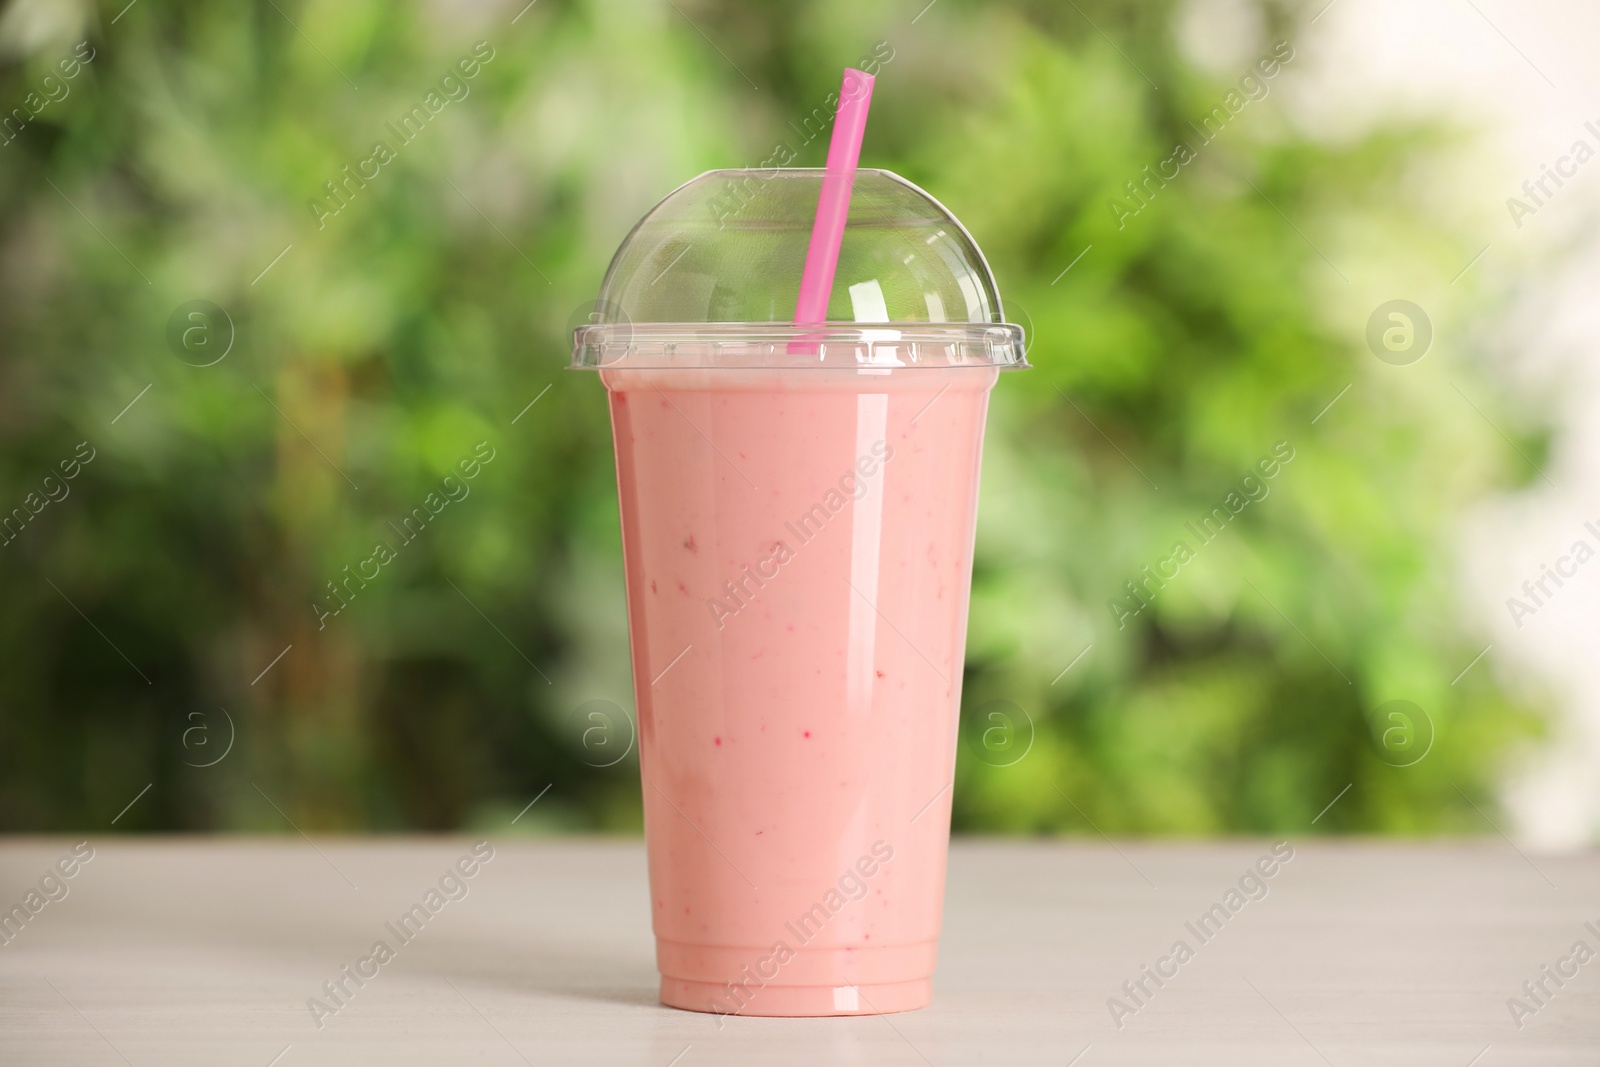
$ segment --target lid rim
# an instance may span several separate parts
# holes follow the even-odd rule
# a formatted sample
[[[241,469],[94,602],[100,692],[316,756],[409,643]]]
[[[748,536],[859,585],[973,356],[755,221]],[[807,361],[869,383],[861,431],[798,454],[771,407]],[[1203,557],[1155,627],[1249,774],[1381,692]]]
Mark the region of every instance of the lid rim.
[[[806,339],[818,334],[838,333],[842,334],[866,331],[896,331],[904,333],[986,333],[997,330],[1020,336],[1024,333],[1022,325],[1005,322],[976,322],[960,321],[948,322],[898,321],[871,322],[848,320],[828,320],[823,322],[802,324],[785,321],[747,322],[606,322],[585,324],[576,328],[574,336],[609,331],[625,333],[660,332],[731,334],[745,333],[766,334],[804,334]]]
[[[574,330],[572,369],[708,369],[773,370],[870,368],[880,370],[955,369],[997,368],[1003,370],[1028,368],[1024,329],[1013,323],[826,323],[810,325],[771,323],[609,323],[583,325]],[[764,349],[765,362],[743,362],[741,349]]]

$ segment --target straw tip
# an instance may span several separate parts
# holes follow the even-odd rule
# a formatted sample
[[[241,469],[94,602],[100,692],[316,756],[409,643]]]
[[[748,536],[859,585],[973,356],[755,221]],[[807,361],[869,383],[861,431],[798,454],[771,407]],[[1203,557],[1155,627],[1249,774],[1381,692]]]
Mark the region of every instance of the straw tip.
[[[843,75],[838,106],[839,112],[864,111],[872,97],[875,80],[874,76],[863,71],[853,68],[846,68]]]

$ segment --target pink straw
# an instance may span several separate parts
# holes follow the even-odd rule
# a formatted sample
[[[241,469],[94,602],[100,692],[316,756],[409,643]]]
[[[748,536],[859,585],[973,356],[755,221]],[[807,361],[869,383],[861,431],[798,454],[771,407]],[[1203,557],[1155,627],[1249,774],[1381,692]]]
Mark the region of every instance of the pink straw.
[[[854,69],[845,69],[814,225],[800,286],[795,317],[796,325],[825,322],[846,222],[874,84],[873,76]]]

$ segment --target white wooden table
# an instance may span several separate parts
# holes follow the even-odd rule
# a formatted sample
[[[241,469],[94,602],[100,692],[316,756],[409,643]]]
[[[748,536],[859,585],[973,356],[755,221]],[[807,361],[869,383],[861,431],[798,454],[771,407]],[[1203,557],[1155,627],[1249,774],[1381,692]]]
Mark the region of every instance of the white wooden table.
[[[1224,897],[1271,843],[960,842],[954,847],[935,1004],[925,1011],[882,1017],[805,1020],[723,1019],[658,1006],[642,843],[635,841],[505,839],[453,900],[358,989],[318,1029],[305,1002],[366,954],[387,928],[472,846],[468,839],[293,839],[98,839],[94,857],[0,949],[0,1064],[162,1065],[605,1064],[688,1067],[712,1064],[922,1064],[1405,1065],[1409,1067],[1600,1064],[1600,957],[1582,966],[1517,1027],[1506,1004],[1582,940],[1599,953],[1600,855],[1522,857],[1499,838],[1458,844],[1295,841],[1295,857],[1204,944],[1186,927]],[[74,842],[19,837],[0,841],[0,907],[19,903]],[[1117,1026],[1107,1003],[1148,964],[1177,972]],[[1181,938],[1194,957],[1159,962]]]

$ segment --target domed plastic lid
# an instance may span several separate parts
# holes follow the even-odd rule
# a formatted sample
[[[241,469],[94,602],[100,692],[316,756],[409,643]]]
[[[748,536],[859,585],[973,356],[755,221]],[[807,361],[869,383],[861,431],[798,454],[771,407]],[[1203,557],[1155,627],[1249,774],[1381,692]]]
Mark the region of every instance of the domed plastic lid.
[[[819,168],[707,171],[667,196],[638,223],[614,255],[589,324],[575,330],[573,366],[585,368],[675,367],[1026,366],[1021,327],[1005,323],[995,279],[976,244],[958,220],[929,194],[888,170],[857,170],[825,323],[796,324],[793,319],[824,172]]]

